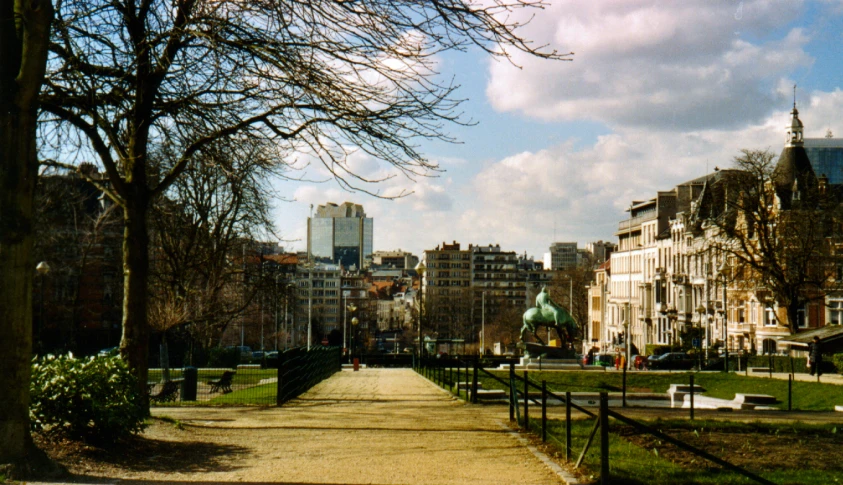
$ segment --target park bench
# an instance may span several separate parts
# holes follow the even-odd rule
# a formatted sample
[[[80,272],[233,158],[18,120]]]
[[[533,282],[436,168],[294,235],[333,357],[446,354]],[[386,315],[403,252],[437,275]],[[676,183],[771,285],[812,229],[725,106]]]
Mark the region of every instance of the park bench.
[[[779,402],[774,395],[750,394],[736,393],[734,400],[735,404],[741,409],[754,409],[759,406],[776,406]]]
[[[676,402],[683,403],[685,395],[690,394],[691,390],[691,386],[688,384],[671,384],[667,392],[670,397],[671,403],[671,408],[676,407]],[[695,394],[700,394],[706,390],[700,386],[695,384],[693,389]]]
[[[217,392],[228,393],[232,392],[231,386],[232,382],[235,372],[229,371],[225,371],[219,379],[215,381],[208,381],[207,384],[211,386],[210,392],[212,393]]]
[[[177,395],[180,389],[180,382],[171,380],[164,382],[162,387],[159,392],[150,396],[150,400],[157,403],[166,402],[175,402],[177,398]]]

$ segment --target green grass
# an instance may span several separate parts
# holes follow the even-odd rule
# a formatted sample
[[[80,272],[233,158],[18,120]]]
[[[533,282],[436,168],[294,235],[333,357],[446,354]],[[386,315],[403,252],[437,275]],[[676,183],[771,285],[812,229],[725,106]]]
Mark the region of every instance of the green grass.
[[[755,482],[739,474],[724,469],[699,457],[699,463],[706,466],[700,469],[687,469],[660,456],[656,450],[642,448],[624,439],[616,433],[610,431],[610,472],[613,483],[662,485],[683,484],[746,484]],[[832,432],[833,425],[825,425],[741,423],[702,420],[694,422],[672,421],[656,421],[651,424],[660,429],[672,428],[751,432],[765,434],[792,433],[796,435],[803,431],[818,432]],[[764,471],[764,457],[759,455],[759,464],[752,471],[775,483],[788,484],[814,484],[843,483],[843,472],[795,469]],[[574,420],[572,424],[572,461],[577,460],[594,425],[594,420]],[[549,420],[548,425],[548,442],[560,455],[564,456],[565,422],[560,420]],[[599,432],[585,456],[582,470],[593,479],[599,476],[600,465],[599,450]],[[531,427],[537,434],[540,430],[540,421],[531,419]],[[724,457],[728,462],[728,452]]]
[[[709,373],[695,373],[695,383],[706,389],[703,395],[732,400],[736,393],[763,394],[773,395],[781,402],[780,407],[786,410],[788,394],[788,381],[761,377],[749,377],[737,374]],[[529,378],[534,382],[539,383],[543,380],[547,381],[548,389],[554,392],[620,392],[622,388],[622,373],[589,371],[579,372],[551,372],[529,371]],[[793,381],[792,404],[794,410],[817,411],[833,411],[835,405],[843,404],[843,386],[811,382]],[[665,373],[645,372],[627,374],[627,392],[644,392],[665,393],[671,384],[688,383],[690,372]],[[504,389],[503,385],[481,373],[480,380],[484,389]],[[508,377],[508,372],[493,372],[505,381]]]
[[[243,405],[258,405],[275,404],[277,385],[275,382],[261,385],[235,391],[215,397],[209,402],[212,404],[221,404],[230,405],[234,404]]]
[[[256,384],[261,380],[267,378],[272,378],[277,376],[277,369],[241,369],[236,371],[234,382],[238,384],[251,385]],[[198,369],[198,380],[202,382],[219,379],[226,370],[218,370]],[[162,374],[159,369],[149,371],[148,381],[153,382],[157,382],[161,380]],[[183,378],[182,369],[171,369],[170,374],[171,379]]]

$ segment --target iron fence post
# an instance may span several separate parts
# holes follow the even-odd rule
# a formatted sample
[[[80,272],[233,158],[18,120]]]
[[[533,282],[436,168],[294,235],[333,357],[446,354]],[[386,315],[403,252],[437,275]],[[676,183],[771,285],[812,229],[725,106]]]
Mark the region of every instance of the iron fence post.
[[[547,415],[546,410],[547,396],[546,381],[542,379],[542,411],[541,424],[542,442],[547,442],[547,435],[546,431],[547,423]]]
[[[510,361],[509,366],[509,382],[511,383],[510,388],[510,400],[509,404],[510,422],[515,420],[515,407],[514,399],[515,399],[512,387],[512,383],[514,382],[514,361]]]
[[[694,420],[694,373],[690,374],[690,420]]]
[[[625,365],[623,366],[622,383],[622,407],[627,407],[626,393],[627,385],[627,366]]]
[[[566,460],[570,462],[571,458],[572,440],[572,433],[571,426],[572,422],[571,417],[571,395],[570,391],[565,391],[566,405],[566,439],[565,443],[566,447],[565,454],[566,452]]]
[[[473,369],[473,373],[471,389],[471,402],[475,404],[478,402],[477,397],[478,391],[478,387],[479,357],[475,356],[473,363],[474,364]]]
[[[788,379],[788,411],[792,411],[792,391],[793,377],[795,377],[791,374]]]
[[[600,437],[601,442],[600,447],[601,472],[600,477],[600,483],[604,485],[608,485],[610,480],[609,463],[609,447],[608,418],[608,394],[605,392],[600,392],[600,404],[598,419],[599,419]]]
[[[528,409],[529,405],[528,400],[529,402],[528,394],[529,390],[528,383],[528,372],[526,369],[524,372],[524,429],[529,431],[529,411]]]

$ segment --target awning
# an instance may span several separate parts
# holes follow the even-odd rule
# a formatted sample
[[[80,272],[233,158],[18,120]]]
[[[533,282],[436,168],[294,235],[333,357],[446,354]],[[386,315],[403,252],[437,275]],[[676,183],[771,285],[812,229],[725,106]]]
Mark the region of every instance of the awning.
[[[797,346],[801,346],[805,347],[812,342],[815,336],[819,338],[821,344],[832,343],[840,345],[843,344],[843,325],[825,325],[827,326],[790,335],[778,342]]]

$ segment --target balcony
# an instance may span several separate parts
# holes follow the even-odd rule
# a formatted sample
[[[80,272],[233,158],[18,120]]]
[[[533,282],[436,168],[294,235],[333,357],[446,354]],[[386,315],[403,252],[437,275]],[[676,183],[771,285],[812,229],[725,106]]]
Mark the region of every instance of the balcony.
[[[630,230],[630,228],[634,229],[635,227],[639,226],[644,222],[650,221],[656,219],[659,214],[655,211],[648,213],[633,217],[634,218],[621,220],[618,225],[618,231],[615,235],[619,235],[626,232]]]

